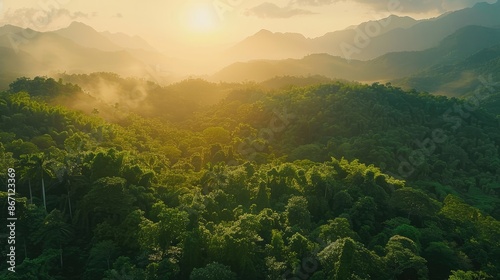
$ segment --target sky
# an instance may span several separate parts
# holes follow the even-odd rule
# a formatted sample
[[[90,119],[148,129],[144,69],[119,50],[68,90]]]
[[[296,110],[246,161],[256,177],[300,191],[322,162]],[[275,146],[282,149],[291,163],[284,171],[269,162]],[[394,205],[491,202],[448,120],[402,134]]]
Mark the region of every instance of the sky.
[[[406,15],[418,19],[435,17],[443,13],[471,6],[479,2],[496,2],[496,0],[325,0],[284,0],[274,1],[246,0],[84,0],[0,0],[0,26],[7,23],[42,31],[46,31],[66,27],[73,21],[79,21],[87,24],[99,31],[121,32],[142,37],[158,48],[175,51],[177,49],[207,49],[233,44],[263,29],[275,32],[293,32],[300,33],[307,37],[317,37],[329,32],[341,29],[370,20],[381,19],[391,14]]]

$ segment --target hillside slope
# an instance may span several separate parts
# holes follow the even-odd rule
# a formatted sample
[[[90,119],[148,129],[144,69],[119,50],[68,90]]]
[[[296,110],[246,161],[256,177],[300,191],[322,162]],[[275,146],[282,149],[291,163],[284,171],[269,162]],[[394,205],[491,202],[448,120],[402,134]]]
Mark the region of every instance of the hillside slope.
[[[331,78],[362,81],[395,81],[413,75],[426,75],[426,69],[433,67],[437,69],[450,67],[460,61],[472,61],[476,59],[480,59],[477,65],[482,65],[482,60],[474,55],[479,51],[490,48],[500,43],[500,29],[478,26],[467,26],[447,37],[436,47],[421,51],[388,53],[370,61],[348,60],[326,54],[316,54],[307,56],[301,59],[271,60],[257,60],[244,63],[235,63],[222,69],[210,78],[215,81],[230,81],[235,82],[248,80],[261,81],[277,76],[302,76],[321,75]],[[405,84],[399,81],[396,83],[409,88],[413,87],[423,90],[428,90],[423,83],[418,82]],[[448,80],[431,72],[428,76],[435,77],[434,83],[438,85],[441,81],[444,85]],[[441,73],[451,74],[448,70]]]
[[[251,85],[233,92],[224,101],[194,115],[190,121],[176,127],[154,119],[132,115],[116,124],[60,107],[44,104],[43,99],[76,94],[78,87],[50,80],[26,80],[24,90],[31,93],[4,92],[0,96],[0,168],[16,174],[16,236],[29,236],[16,239],[16,245],[27,248],[16,252],[16,273],[10,273],[5,262],[0,265],[2,279],[22,279],[35,275],[45,278],[81,279],[148,278],[204,279],[226,275],[228,279],[274,279],[299,274],[294,270],[305,258],[317,265],[305,275],[321,279],[344,279],[346,274],[370,279],[448,279],[451,275],[500,276],[499,229],[498,171],[500,167],[498,125],[492,116],[480,109],[472,110],[462,101],[402,90],[389,86],[336,83],[268,92]],[[414,171],[398,168],[404,162],[413,165]],[[466,111],[468,115],[447,112],[456,107]],[[1,191],[2,204],[9,202],[8,193]],[[406,178],[400,181],[387,173]],[[348,251],[352,259],[342,258]],[[2,181],[9,175],[2,172]],[[0,233],[7,234],[5,226]]]

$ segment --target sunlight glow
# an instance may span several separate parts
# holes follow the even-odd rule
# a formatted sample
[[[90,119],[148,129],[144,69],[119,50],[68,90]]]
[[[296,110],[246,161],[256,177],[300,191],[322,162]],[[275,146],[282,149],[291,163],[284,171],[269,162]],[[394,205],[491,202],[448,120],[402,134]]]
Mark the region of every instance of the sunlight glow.
[[[212,6],[208,5],[197,5],[190,8],[187,13],[187,23],[190,30],[201,33],[207,33],[215,30],[218,21],[217,16]]]

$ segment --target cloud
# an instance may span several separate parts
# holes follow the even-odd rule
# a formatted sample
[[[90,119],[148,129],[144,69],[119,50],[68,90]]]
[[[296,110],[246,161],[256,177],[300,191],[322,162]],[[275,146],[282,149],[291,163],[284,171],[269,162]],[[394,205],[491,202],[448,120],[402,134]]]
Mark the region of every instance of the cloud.
[[[443,12],[451,11],[473,6],[475,4],[481,2],[487,2],[491,3],[496,1],[492,0],[487,1],[483,0],[389,0],[385,1],[377,0],[353,0],[356,2],[370,6],[376,10],[394,12],[400,10],[406,13],[422,13],[434,11]],[[347,0],[295,0],[298,2],[341,2]]]
[[[255,16],[261,18],[288,18],[299,15],[312,14],[316,13],[308,9],[303,9],[299,7],[309,7],[317,12],[318,7],[331,5],[340,2],[355,2],[369,6],[376,11],[396,13],[400,12],[407,13],[446,12],[470,7],[479,2],[486,2],[491,3],[497,0],[289,0],[288,5],[284,7],[281,7],[269,2],[265,2],[257,6],[246,11],[244,15],[251,16]]]
[[[303,15],[314,14],[313,12],[307,10],[301,9],[292,8],[290,5],[286,7],[280,7],[275,4],[267,2],[265,2],[257,6],[246,11],[244,15],[251,16],[255,16],[261,18],[288,18],[299,15]]]
[[[66,9],[56,9],[46,10],[31,8],[23,8],[21,9],[17,9],[13,11],[7,10],[4,14],[1,20],[1,23],[6,23],[26,28],[31,28],[35,30],[43,31],[54,27],[54,25],[58,25],[61,23],[66,24],[72,21],[83,18],[89,18],[89,15],[82,12],[71,12]]]

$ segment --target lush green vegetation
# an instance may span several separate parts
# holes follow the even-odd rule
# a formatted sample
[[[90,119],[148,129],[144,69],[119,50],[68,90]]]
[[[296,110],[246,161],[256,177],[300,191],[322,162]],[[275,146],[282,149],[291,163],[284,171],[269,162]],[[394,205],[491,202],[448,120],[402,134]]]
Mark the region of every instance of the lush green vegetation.
[[[492,112],[456,99],[449,99],[379,84],[367,85],[327,81],[319,85],[281,89],[283,79],[277,79],[274,87],[269,84],[211,84],[197,79],[166,87],[150,84],[142,100],[149,100],[147,109],[103,106],[89,115],[60,105],[72,99],[92,100],[77,83],[96,76],[72,76],[72,84],[45,78],[19,79],[0,95],[0,165],[3,181],[8,167],[15,167],[17,178],[17,273],[8,273],[6,263],[1,264],[1,279],[368,279],[500,279],[500,202],[499,198],[500,140],[499,124]],[[165,100],[169,101],[168,108],[180,107],[193,97],[183,96],[182,92],[202,91],[205,86],[224,97],[219,103],[210,106],[196,105],[189,114],[165,109]],[[109,75],[126,91],[130,88],[120,77]],[[1,205],[6,206],[7,194],[0,191]],[[2,246],[2,255],[7,255],[7,246]]]

